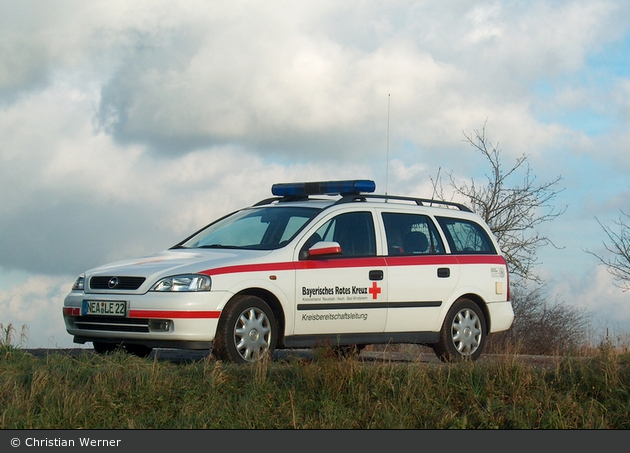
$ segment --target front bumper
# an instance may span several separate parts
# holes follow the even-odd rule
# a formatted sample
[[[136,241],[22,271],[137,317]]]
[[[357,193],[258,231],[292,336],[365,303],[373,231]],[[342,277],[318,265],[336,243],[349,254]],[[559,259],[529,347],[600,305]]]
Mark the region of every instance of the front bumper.
[[[226,294],[217,292],[183,293],[148,293],[139,295],[123,294],[87,294],[81,291],[73,291],[64,300],[63,315],[67,332],[75,337],[75,343],[94,341],[117,343],[122,342],[141,344],[153,347],[174,347],[186,349],[206,349],[214,339],[222,307],[222,301]],[[85,314],[82,309],[84,300],[104,302],[125,300],[127,309],[124,316],[96,315]]]

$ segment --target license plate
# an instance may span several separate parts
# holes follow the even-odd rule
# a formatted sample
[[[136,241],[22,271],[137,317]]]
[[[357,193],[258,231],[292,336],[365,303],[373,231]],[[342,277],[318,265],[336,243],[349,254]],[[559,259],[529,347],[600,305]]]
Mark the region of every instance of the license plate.
[[[124,317],[126,314],[126,301],[94,301],[84,300],[83,302],[82,315],[95,315],[118,316]]]

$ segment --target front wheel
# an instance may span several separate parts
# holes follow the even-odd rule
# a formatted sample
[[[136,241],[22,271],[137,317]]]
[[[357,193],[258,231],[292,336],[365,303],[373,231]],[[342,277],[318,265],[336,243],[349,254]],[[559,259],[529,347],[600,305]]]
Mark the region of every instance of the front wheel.
[[[255,362],[261,360],[266,354],[273,354],[277,341],[277,323],[270,307],[258,296],[238,296],[227,306],[219,323],[213,346],[213,353],[220,360],[239,363]]]
[[[452,306],[447,315],[440,333],[440,339],[438,343],[433,346],[434,351],[439,358],[444,362],[451,362],[465,359],[476,360],[481,354],[485,343],[486,331],[486,321],[483,313],[477,304],[468,299],[461,299]]]

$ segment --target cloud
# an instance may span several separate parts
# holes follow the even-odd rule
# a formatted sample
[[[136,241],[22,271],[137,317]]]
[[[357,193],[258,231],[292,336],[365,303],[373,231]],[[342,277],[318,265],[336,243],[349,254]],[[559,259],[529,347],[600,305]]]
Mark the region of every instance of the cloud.
[[[496,1],[471,4],[456,1],[437,4],[401,2],[384,6],[378,2],[341,6],[331,3],[190,3],[174,6],[171,2],[108,3],[65,2],[37,10],[28,2],[4,6],[2,43],[9,51],[0,59],[5,106],[0,112],[0,130],[4,139],[2,191],[20,190],[20,196],[2,201],[4,227],[32,238],[30,253],[50,243],[57,256],[73,242],[41,231],[42,224],[65,226],[65,238],[77,237],[92,224],[96,234],[106,238],[108,230],[129,250],[128,230],[135,234],[147,224],[125,218],[123,212],[133,212],[143,219],[153,218],[168,203],[186,204],[186,195],[222,187],[213,181],[220,175],[243,173],[236,162],[243,159],[253,163],[252,171],[261,174],[270,161],[325,167],[326,162],[337,161],[328,168],[370,168],[375,175],[384,175],[385,148],[401,164],[391,172],[390,187],[418,191],[440,167],[466,177],[480,167],[462,138],[489,119],[490,138],[502,144],[506,160],[527,151],[542,169],[548,152],[565,146],[591,153],[597,145],[582,133],[550,121],[541,123],[532,110],[531,84],[541,77],[554,79],[581,69],[589,53],[618,38],[625,31],[621,5],[609,2],[538,2],[513,8]],[[594,95],[575,85],[550,98],[557,108],[568,110],[593,104]],[[405,171],[420,165],[427,170],[417,176],[425,183],[404,187]],[[621,161],[625,160],[621,132],[609,151]],[[178,225],[193,226],[188,214],[178,214]],[[41,269],[58,268],[58,262],[41,260]],[[84,243],[85,257],[95,255],[95,248]]]
[[[557,295],[562,303],[584,310],[593,331],[602,334],[607,332],[611,334],[622,332],[630,332],[630,311],[627,306],[630,301],[630,294],[623,292],[616,286],[612,284],[612,277],[603,266],[598,266],[586,275],[576,274],[560,274],[549,286],[550,290]],[[593,332],[585,332],[586,336]]]
[[[278,165],[264,160],[241,146],[227,145],[207,148],[170,158],[155,158],[143,145],[117,145],[109,135],[94,128],[90,114],[98,100],[96,94],[61,85],[54,85],[34,98],[23,99],[0,113],[0,133],[4,138],[4,151],[0,157],[1,167],[0,190],[14,195],[0,199],[0,249],[0,266],[10,269],[21,269],[39,273],[75,273],[102,263],[130,255],[153,253],[173,245],[184,237],[217,217],[271,195],[270,186],[278,178],[289,180],[301,179],[305,173],[314,178],[324,178],[331,172],[354,177],[365,175],[368,169],[359,163],[341,172],[334,163]]]
[[[0,289],[0,310],[2,314],[3,340],[7,340],[7,335],[12,336],[12,345],[25,347],[71,347],[72,339],[65,331],[65,326],[61,312],[65,295],[69,292],[72,281],[65,277],[52,277],[45,275],[33,275],[14,285],[8,290]],[[14,274],[9,273],[9,278]],[[13,327],[10,332],[9,326]]]
[[[452,0],[438,4],[403,2],[387,5],[376,2],[340,6],[334,2],[211,3],[197,2],[174,6],[171,2],[103,3],[64,2],[38,11],[33,18],[25,13],[30,5],[5,7],[7,16],[13,18],[3,35],[8,57],[2,61],[8,78],[2,86],[12,96],[36,85],[50,84],[59,71],[81,76],[101,91],[96,119],[100,127],[122,144],[144,144],[164,155],[179,155],[197,149],[239,143],[265,155],[297,156],[305,160],[378,156],[385,142],[387,97],[392,96],[392,131],[421,148],[438,148],[449,155],[460,139],[458,132],[480,126],[486,118],[494,116],[494,127],[513,138],[514,143],[537,145],[560,131],[532,119],[527,91],[536,78],[558,77],[581,68],[587,55],[607,42],[619,38],[625,30],[620,4],[608,2],[538,2],[510,7],[494,1],[473,4]]]

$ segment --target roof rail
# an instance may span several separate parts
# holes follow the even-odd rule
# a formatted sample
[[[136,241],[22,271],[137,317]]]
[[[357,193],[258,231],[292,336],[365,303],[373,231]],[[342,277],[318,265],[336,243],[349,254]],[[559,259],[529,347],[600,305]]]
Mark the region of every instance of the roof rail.
[[[366,198],[377,199],[406,201],[413,202],[420,206],[443,206],[455,208],[465,212],[473,212],[470,208],[460,203],[444,201],[440,200],[411,197],[389,195],[367,194],[362,193],[360,194],[344,195],[333,204],[336,204],[367,201]],[[293,196],[273,197],[262,200],[251,206],[258,206],[270,204],[275,201],[283,202],[294,201],[305,201],[311,198],[307,195],[302,196]]]
[[[272,193],[275,197],[264,199],[252,206],[257,206],[269,204],[275,201],[283,202],[294,201],[304,201],[309,200],[311,195],[341,195],[341,198],[336,201],[335,204],[359,201],[366,201],[367,198],[376,199],[406,201],[413,202],[420,206],[440,206],[454,208],[467,212],[473,212],[469,207],[459,203],[432,199],[387,195],[380,195],[372,193],[376,186],[373,180],[338,180],[334,181],[300,182],[294,183],[280,183],[272,185]]]
[[[366,201],[367,198],[373,199],[394,200],[414,202],[420,206],[434,206],[434,205],[450,207],[459,209],[460,211],[469,212],[473,212],[470,208],[460,203],[431,199],[411,197],[387,195],[369,194],[363,194],[344,196],[336,202],[336,204],[353,202],[358,201]]]

